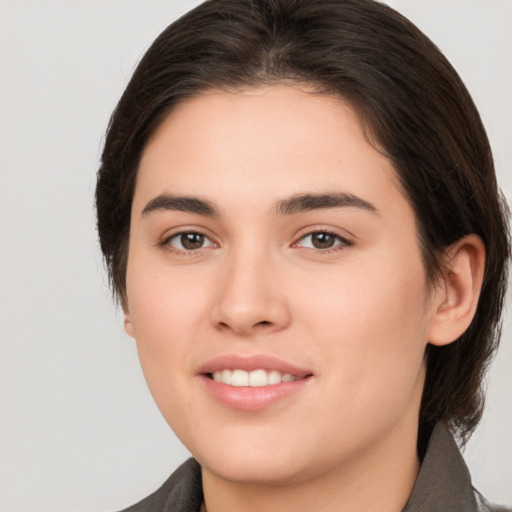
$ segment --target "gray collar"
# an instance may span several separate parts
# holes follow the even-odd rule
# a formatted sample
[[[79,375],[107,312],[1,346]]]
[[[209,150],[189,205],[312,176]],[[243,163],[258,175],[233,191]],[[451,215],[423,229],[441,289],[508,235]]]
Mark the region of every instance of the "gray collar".
[[[417,479],[413,491],[403,512],[437,512],[446,510],[452,512],[474,512],[478,510],[471,482],[471,478],[468,469],[452,435],[444,424],[439,423],[435,427],[429,440],[428,447]]]

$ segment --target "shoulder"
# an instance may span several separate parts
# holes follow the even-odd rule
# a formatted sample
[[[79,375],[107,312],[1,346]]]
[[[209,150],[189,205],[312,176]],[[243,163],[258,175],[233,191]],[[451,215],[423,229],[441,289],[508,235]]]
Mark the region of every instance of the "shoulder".
[[[184,463],[166,480],[162,486],[153,493],[141,501],[120,512],[199,512],[203,498],[201,478],[201,470],[199,464],[195,460],[191,458]]]

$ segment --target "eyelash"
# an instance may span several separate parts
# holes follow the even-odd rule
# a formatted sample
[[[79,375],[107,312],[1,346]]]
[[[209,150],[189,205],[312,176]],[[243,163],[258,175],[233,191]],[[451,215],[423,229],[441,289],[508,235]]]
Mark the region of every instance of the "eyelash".
[[[157,245],[173,253],[188,256],[196,256],[201,254],[202,250],[219,246],[214,242],[205,234],[196,230],[190,230],[175,233],[167,237]],[[327,254],[345,249],[353,245],[353,242],[333,231],[328,229],[319,229],[309,232],[303,235],[295,242],[290,247],[302,247],[323,254]],[[185,235],[194,235],[202,237],[210,242],[209,245],[196,248],[195,249],[177,248],[171,245],[172,240],[181,238]],[[304,247],[300,242],[315,235],[327,235],[334,238],[337,245],[326,248]]]

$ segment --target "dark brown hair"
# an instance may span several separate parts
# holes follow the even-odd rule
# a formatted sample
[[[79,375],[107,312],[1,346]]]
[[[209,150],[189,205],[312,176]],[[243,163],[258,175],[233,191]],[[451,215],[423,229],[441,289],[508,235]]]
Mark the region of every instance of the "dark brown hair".
[[[157,38],[142,59],[117,106],[109,124],[96,189],[98,231],[111,282],[118,299],[125,303],[125,283],[131,206],[140,158],[149,137],[177,104],[210,88],[238,89],[283,82],[305,83],[349,101],[359,114],[368,137],[393,163],[403,190],[416,215],[418,233],[426,272],[431,284],[439,277],[446,248],[468,233],[477,233],[486,245],[486,266],[483,286],[477,312],[468,330],[455,342],[443,347],[429,346],[426,381],[420,415],[420,425],[427,428],[439,420],[449,423],[464,441],[479,421],[483,405],[482,380],[487,364],[498,344],[509,257],[507,208],[498,189],[488,139],[473,101],[456,72],[434,44],[410,22],[387,6],[371,0],[208,0],[173,23]]]

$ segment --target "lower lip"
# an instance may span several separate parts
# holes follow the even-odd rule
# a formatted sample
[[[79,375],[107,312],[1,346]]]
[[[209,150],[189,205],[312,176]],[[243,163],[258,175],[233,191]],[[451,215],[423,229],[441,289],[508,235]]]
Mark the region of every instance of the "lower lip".
[[[201,375],[200,377],[208,393],[221,404],[230,408],[249,411],[255,411],[264,409],[273,405],[301,391],[313,378],[310,376],[290,382],[283,382],[278,384],[258,387],[242,386],[238,387],[229,385],[215,381],[205,375]]]

